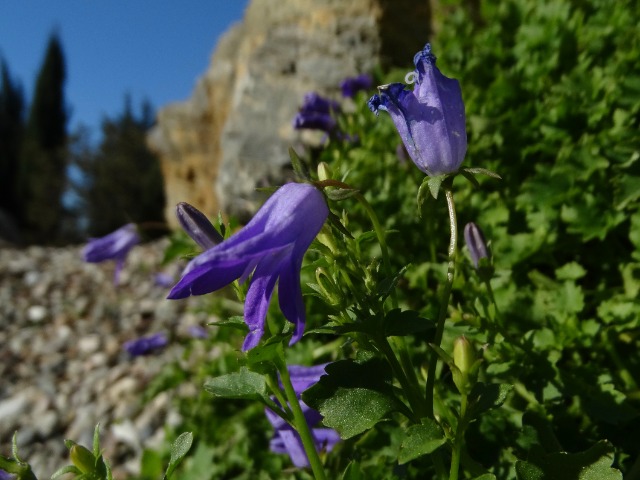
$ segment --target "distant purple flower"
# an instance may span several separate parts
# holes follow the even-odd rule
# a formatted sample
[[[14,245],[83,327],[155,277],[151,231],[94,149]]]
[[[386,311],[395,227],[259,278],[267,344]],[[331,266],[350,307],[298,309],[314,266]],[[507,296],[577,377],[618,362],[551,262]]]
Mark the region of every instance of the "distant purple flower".
[[[190,237],[204,250],[211,248],[223,241],[223,238],[203,213],[191,205],[185,202],[180,202],[176,208],[176,214],[181,226]]]
[[[368,102],[369,108],[376,114],[381,110],[388,111],[410,156],[417,167],[429,176],[443,175],[457,171],[465,156],[467,148],[467,141],[465,119],[465,109],[460,87],[458,81],[444,76],[435,65],[437,59],[431,52],[431,47],[428,43],[414,58],[416,69],[412,74],[416,83],[413,91],[405,90],[405,84],[395,83],[378,87],[380,95],[374,95]]]
[[[334,430],[329,428],[314,428],[322,419],[321,414],[308,406],[299,398],[302,392],[318,382],[324,371],[326,364],[310,367],[293,365],[288,367],[292,383],[306,420],[311,429],[317,451],[331,451],[336,443],[340,440],[339,434]],[[265,409],[266,416],[276,431],[270,442],[270,449],[275,453],[289,455],[294,465],[299,468],[309,467],[309,462],[300,438],[297,432],[279,416],[269,409]]]
[[[373,80],[371,76],[367,74],[362,74],[355,77],[350,77],[343,80],[340,85],[342,92],[343,97],[353,98],[360,91],[371,89],[373,85]]]
[[[303,104],[298,113],[294,118],[293,125],[295,129],[314,129],[324,131],[328,133],[336,129],[337,123],[332,114],[340,111],[340,105],[335,101],[323,97],[316,93],[311,92],[305,95]]]
[[[159,287],[168,288],[172,286],[174,282],[174,277],[171,275],[164,272],[159,272],[154,275],[154,284]]]
[[[487,247],[485,238],[482,231],[479,226],[472,222],[465,224],[464,233],[465,242],[468,248],[473,263],[476,268],[478,268],[480,259],[485,258],[489,258],[489,253]]]
[[[167,346],[168,342],[167,336],[163,333],[157,333],[152,335],[128,341],[122,347],[133,357],[145,355],[152,353]]]
[[[15,480],[16,478],[14,475],[9,473],[4,470],[0,469],[0,480]]]
[[[192,325],[188,327],[188,331],[189,335],[193,338],[199,339],[203,339],[208,338],[208,334],[207,330],[203,327],[199,325]]]
[[[100,238],[91,238],[83,250],[83,257],[86,262],[97,263],[107,260],[116,260],[116,267],[114,275],[114,284],[118,285],[119,281],[119,275],[129,251],[141,241],[136,227],[133,223],[125,225],[112,233]]]
[[[328,208],[321,192],[309,184],[289,183],[279,188],[268,200],[244,228],[221,243],[197,256],[187,266],[180,281],[170,291],[168,298],[176,299],[213,292],[238,279],[242,282],[254,271],[246,297],[244,319],[250,329],[242,348],[246,351],[256,346],[263,334],[266,314],[275,285],[279,280],[279,303],[284,316],[296,326],[290,343],[295,343],[302,337],[305,321],[305,312],[300,283],[300,271],[303,257],[310,244],[322,227],[328,215]]]

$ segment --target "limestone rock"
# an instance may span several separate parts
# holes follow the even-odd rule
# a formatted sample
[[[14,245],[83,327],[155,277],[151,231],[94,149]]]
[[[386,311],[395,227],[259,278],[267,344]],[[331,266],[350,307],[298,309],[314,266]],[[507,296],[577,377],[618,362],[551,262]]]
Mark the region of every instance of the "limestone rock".
[[[291,121],[306,92],[313,91],[338,99],[340,81],[346,77],[372,71],[376,65],[410,65],[410,60],[428,39],[431,31],[429,1],[408,0],[282,0],[274,4],[273,0],[251,0],[241,23],[234,25],[220,40],[206,72],[199,80],[192,97],[184,102],[167,106],[159,112],[157,125],[150,134],[149,143],[160,155],[164,175],[168,209],[167,218],[177,226],[173,209],[178,201],[187,201],[213,217],[220,209],[225,213],[239,215],[254,211],[257,206],[255,187],[281,183],[285,179],[288,162],[287,148],[300,142],[299,134],[292,129]]]

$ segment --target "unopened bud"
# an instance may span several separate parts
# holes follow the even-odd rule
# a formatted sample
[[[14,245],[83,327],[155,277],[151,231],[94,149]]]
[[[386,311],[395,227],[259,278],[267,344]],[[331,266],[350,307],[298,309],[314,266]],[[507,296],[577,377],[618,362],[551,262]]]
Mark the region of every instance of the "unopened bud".
[[[70,458],[72,463],[83,473],[89,473],[94,471],[96,467],[96,459],[94,455],[86,448],[80,445],[76,444],[71,447],[70,452]]]
[[[332,172],[329,166],[326,162],[320,162],[318,165],[317,169],[318,179],[321,181],[327,180],[332,178]]]
[[[468,394],[475,383],[476,372],[480,361],[476,357],[476,353],[474,348],[470,341],[465,336],[461,336],[455,339],[453,349],[453,363],[456,368],[453,376],[454,382],[460,393]]]
[[[483,233],[479,226],[472,222],[466,224],[464,231],[464,236],[473,264],[477,269],[481,258],[489,258],[489,254]]]
[[[180,224],[185,231],[203,250],[207,250],[222,242],[223,238],[203,213],[191,205],[185,202],[180,202],[176,208],[176,214]]]

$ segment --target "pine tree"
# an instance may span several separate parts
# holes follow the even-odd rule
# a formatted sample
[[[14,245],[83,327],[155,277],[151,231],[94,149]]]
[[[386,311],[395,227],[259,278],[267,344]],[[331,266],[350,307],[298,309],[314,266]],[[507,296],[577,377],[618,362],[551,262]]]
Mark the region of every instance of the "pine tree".
[[[49,243],[57,241],[61,220],[63,216],[62,194],[66,185],[66,169],[67,113],[65,104],[64,87],[66,76],[64,56],[61,44],[57,35],[53,34],[49,41],[44,62],[38,75],[25,133],[20,162],[20,179],[23,227],[28,241],[39,243]]]
[[[153,113],[148,103],[143,103],[141,115],[137,117],[132,110],[130,100],[126,97],[123,113],[114,119],[105,118],[102,123],[102,140],[95,155],[88,155],[86,148],[76,158],[76,162],[85,175],[85,182],[78,192],[84,203],[88,220],[88,231],[91,236],[100,236],[110,232],[129,222],[151,225],[163,225],[165,201],[163,179],[157,156],[146,145],[146,134],[153,124]],[[163,233],[162,228],[151,232]]]
[[[20,148],[24,127],[24,97],[21,87],[12,80],[8,67],[4,60],[0,60],[0,199],[0,211],[13,222],[19,222],[20,212],[18,199],[17,182]]]

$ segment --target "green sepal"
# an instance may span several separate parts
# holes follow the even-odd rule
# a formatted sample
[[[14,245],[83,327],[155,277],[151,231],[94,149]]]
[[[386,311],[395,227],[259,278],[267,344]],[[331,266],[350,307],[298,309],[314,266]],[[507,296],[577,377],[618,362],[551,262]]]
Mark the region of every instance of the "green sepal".
[[[417,458],[423,455],[430,454],[445,444],[447,440],[442,429],[435,420],[427,418],[423,418],[420,425],[416,425],[410,426],[407,430],[405,439],[401,443],[397,462],[401,465]]]

